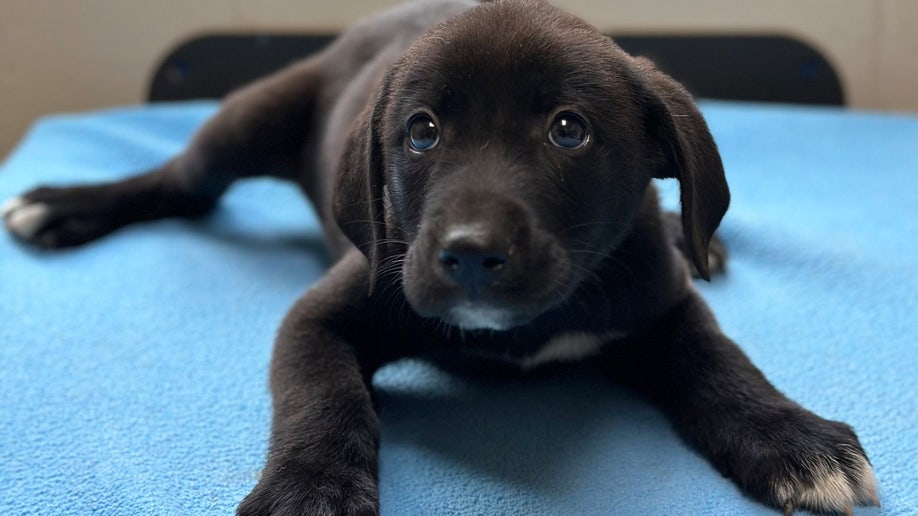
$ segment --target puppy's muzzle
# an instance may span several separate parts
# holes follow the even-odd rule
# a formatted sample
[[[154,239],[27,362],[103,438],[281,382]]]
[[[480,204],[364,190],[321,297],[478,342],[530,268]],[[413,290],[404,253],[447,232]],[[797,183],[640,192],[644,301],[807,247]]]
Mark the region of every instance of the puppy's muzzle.
[[[411,306],[424,317],[434,317],[466,329],[507,329],[527,322],[553,305],[563,296],[570,277],[565,254],[557,239],[542,231],[531,207],[523,200],[495,192],[476,191],[454,191],[435,197],[422,225],[417,239],[411,246],[404,267],[404,290]]]

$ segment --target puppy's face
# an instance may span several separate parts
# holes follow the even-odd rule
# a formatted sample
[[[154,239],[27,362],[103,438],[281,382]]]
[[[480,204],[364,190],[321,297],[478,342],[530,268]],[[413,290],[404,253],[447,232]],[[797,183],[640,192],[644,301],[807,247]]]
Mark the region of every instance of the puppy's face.
[[[650,178],[643,153],[647,146],[634,90],[615,68],[610,41],[591,30],[573,25],[564,30],[532,30],[531,20],[496,15],[492,17],[465,16],[416,44],[400,64],[383,130],[386,163],[384,198],[391,225],[400,228],[408,247],[402,268],[404,292],[410,304],[422,316],[435,317],[464,328],[506,329],[527,322],[563,300],[623,236]]]
[[[363,156],[372,170],[366,183],[370,220],[377,220],[370,237],[341,227],[371,258],[381,277],[397,270],[406,298],[417,313],[468,329],[506,329],[526,323],[565,300],[582,281],[590,279],[599,264],[626,236],[652,176],[663,167],[667,153],[654,131],[648,131],[647,95],[629,57],[595,29],[544,4],[498,3],[476,7],[418,40],[389,73],[365,130],[356,137],[370,139]],[[344,175],[355,157],[345,155]]]

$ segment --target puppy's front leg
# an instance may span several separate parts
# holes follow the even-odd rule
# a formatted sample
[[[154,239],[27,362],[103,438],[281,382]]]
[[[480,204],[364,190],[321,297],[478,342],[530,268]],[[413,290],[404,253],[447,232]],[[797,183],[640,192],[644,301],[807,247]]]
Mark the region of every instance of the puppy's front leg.
[[[379,363],[366,342],[356,342],[358,334],[372,334],[363,316],[367,289],[366,277],[366,273],[360,274],[355,263],[363,259],[355,250],[332,269],[330,273],[292,308],[277,337],[271,368],[271,383],[274,411],[269,455],[259,483],[238,508],[239,515],[291,514],[330,515],[366,515],[378,513],[377,456],[379,425],[368,388],[369,379]]]
[[[787,398],[775,389],[732,341],[722,334],[709,310],[697,294],[693,293],[669,313],[655,329],[637,339],[611,344],[606,356],[608,363],[624,380],[659,403],[683,437],[705,455],[723,473],[750,495],[789,514],[798,508],[850,514],[855,504],[878,504],[874,474],[855,433],[845,424],[821,418]]]

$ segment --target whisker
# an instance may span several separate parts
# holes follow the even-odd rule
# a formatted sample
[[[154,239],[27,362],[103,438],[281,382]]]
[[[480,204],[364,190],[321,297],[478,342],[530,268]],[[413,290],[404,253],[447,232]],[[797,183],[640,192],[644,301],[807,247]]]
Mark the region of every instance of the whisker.
[[[566,228],[561,232],[562,235],[574,230],[579,229],[585,227],[601,225],[604,226],[627,227],[631,224],[618,220],[607,220],[605,221],[594,221],[577,224]]]
[[[599,251],[584,249],[574,249],[567,251],[570,253],[589,254],[603,256],[603,257],[607,256],[607,253],[604,253]]]

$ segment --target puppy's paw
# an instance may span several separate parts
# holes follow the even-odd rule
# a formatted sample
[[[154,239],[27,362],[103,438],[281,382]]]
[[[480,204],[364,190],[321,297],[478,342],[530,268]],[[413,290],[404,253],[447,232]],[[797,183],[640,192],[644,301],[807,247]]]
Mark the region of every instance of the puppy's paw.
[[[732,476],[755,497],[780,509],[790,515],[797,509],[809,509],[817,512],[851,514],[855,505],[879,505],[876,480],[870,464],[854,432],[846,424],[825,420],[803,410],[777,417],[743,436],[738,452],[727,460],[729,464],[727,473]]]
[[[58,248],[78,245],[94,239],[114,229],[114,225],[109,208],[112,201],[101,198],[88,187],[68,188],[50,188],[44,187],[33,190],[22,196],[12,199],[5,203],[2,209],[2,218],[7,229],[19,239],[42,248]]]
[[[237,516],[290,515],[342,516],[374,516],[379,514],[377,481],[369,473],[353,471],[334,473],[311,474],[307,473],[292,473],[283,469],[278,469],[261,480],[255,488],[243,501],[237,509]]]

